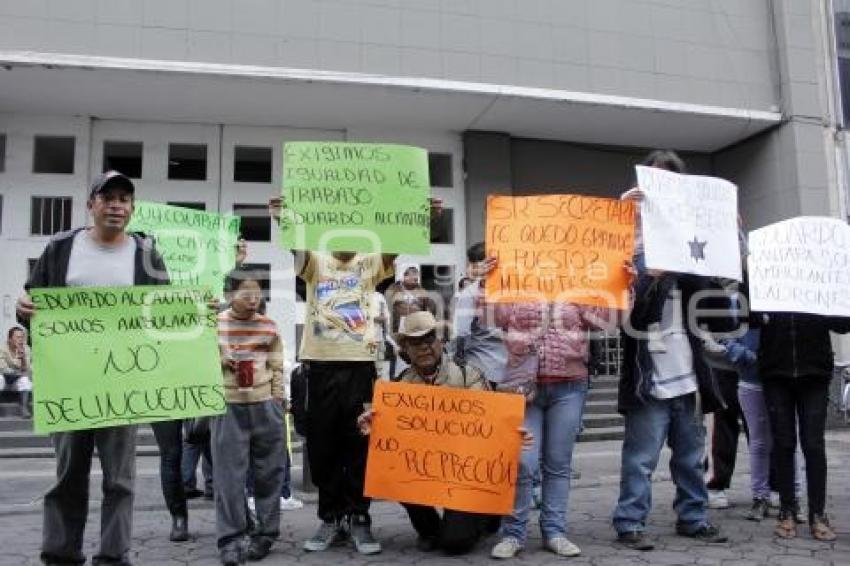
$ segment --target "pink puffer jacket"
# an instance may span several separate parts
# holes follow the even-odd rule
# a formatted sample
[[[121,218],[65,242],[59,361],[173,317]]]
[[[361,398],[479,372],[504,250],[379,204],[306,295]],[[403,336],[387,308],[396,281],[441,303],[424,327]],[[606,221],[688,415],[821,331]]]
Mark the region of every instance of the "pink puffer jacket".
[[[500,304],[496,311],[497,325],[504,329],[504,341],[509,353],[509,365],[518,365],[536,350],[539,358],[538,380],[547,382],[556,381],[572,381],[588,378],[588,330],[614,329],[617,321],[617,311],[601,308],[562,303],[552,304],[530,303]]]

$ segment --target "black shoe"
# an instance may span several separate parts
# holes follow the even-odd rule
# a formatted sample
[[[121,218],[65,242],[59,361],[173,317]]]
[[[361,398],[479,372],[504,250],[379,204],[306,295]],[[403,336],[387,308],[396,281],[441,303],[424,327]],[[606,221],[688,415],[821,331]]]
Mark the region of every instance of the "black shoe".
[[[728,537],[724,535],[720,534],[720,530],[715,526],[707,523],[692,531],[688,531],[681,525],[676,525],[676,531],[678,535],[695,539],[705,543],[724,543],[728,541]]]
[[[632,550],[645,551],[650,551],[654,549],[654,545],[650,542],[642,531],[629,531],[620,533],[619,532],[616,542],[621,545]]]
[[[169,540],[173,542],[184,542],[189,540],[187,521],[187,516],[172,516],[172,527]]]
[[[418,551],[427,553],[436,551],[439,547],[439,542],[437,537],[429,536],[425,537],[419,536],[416,542],[416,547]]]
[[[222,566],[238,566],[245,563],[244,557],[242,555],[239,545],[231,545],[220,550],[220,558]]]
[[[769,500],[766,498],[754,498],[753,501],[752,506],[749,512],[746,516],[746,519],[752,521],[760,521],[769,517]]]
[[[264,537],[258,537],[253,539],[252,538],[246,553],[247,559],[251,561],[259,561],[266,557],[270,552],[273,542],[270,538]]]
[[[186,499],[195,499],[200,497],[205,493],[195,487],[184,487],[184,492]]]

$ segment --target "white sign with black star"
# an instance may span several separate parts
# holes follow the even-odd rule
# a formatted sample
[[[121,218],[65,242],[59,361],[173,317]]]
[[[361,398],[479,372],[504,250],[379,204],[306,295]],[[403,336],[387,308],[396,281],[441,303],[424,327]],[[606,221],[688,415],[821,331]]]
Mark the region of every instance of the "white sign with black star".
[[[646,267],[651,269],[741,280],[741,262],[738,232],[737,187],[729,181],[714,177],[679,174],[656,168],[637,166],[638,187],[646,194],[641,206],[641,228]]]

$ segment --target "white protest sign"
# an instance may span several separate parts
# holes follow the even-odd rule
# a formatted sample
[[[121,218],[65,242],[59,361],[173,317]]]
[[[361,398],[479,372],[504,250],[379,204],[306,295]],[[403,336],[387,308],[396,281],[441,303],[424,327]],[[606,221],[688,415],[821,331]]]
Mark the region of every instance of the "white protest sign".
[[[668,271],[741,280],[741,262],[738,236],[737,187],[729,181],[712,177],[679,174],[656,168],[637,166],[638,187],[646,194],[641,209],[642,234],[647,268]]]
[[[850,226],[838,219],[822,217],[798,217],[773,224],[750,232],[748,266],[751,310],[766,312],[795,312],[825,315],[850,316]]]

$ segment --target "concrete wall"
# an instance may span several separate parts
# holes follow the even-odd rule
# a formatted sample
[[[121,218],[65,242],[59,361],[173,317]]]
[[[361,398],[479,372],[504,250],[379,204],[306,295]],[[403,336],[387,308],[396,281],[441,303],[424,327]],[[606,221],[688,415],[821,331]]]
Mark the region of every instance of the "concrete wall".
[[[777,103],[772,57],[773,21],[767,0],[357,0],[1,0],[0,5],[0,48],[127,57],[296,67],[438,78],[540,87],[764,110]],[[809,24],[803,20],[789,22],[795,35],[812,35]],[[802,5],[810,0],[792,0]]]

